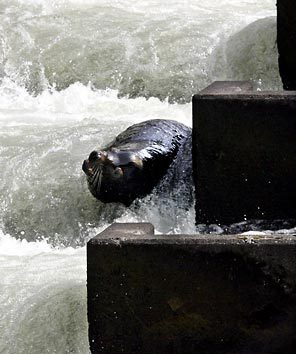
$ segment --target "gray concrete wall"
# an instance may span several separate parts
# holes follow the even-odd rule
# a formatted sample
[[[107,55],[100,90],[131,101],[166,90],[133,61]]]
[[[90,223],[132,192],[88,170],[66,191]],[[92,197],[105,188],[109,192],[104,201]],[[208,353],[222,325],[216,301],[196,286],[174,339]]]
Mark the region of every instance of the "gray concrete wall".
[[[296,5],[295,0],[277,0],[277,42],[279,54],[279,64],[280,74],[282,78],[284,89],[289,90],[296,90],[296,22]]]
[[[196,221],[208,223],[219,222],[225,224],[250,219],[265,219],[296,218],[296,185],[295,181],[296,171],[296,92],[252,92],[246,82],[216,82],[203,91],[193,97],[193,171],[196,189]]]
[[[294,353],[296,346],[295,338],[296,318],[296,262],[296,238],[278,235],[268,236],[251,236],[154,235],[152,224],[115,224],[87,243],[87,272],[89,339],[92,353],[196,354],[247,353]]]

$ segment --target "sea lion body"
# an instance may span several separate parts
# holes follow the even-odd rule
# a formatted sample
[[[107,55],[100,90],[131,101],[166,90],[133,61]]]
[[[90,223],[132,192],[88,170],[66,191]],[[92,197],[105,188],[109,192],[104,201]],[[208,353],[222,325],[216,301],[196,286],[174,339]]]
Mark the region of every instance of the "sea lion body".
[[[84,162],[82,167],[87,176],[88,187],[91,193],[98,199],[104,202],[120,202],[126,205],[130,205],[136,198],[145,196],[151,192],[165,174],[177,155],[180,148],[191,133],[191,129],[180,123],[170,120],[164,120],[156,119],[133,125],[117,136],[113,142],[109,144],[101,151],[93,151]]]

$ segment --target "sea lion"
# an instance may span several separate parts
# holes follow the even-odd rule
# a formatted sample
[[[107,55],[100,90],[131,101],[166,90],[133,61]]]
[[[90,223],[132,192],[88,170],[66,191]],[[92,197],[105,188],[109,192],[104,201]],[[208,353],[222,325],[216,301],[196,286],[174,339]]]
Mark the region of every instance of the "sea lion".
[[[87,177],[88,187],[93,196],[105,203],[112,202],[120,202],[128,206],[137,198],[145,196],[151,192],[165,174],[177,155],[179,150],[191,134],[191,129],[183,124],[175,121],[158,119],[147,121],[133,125],[117,136],[114,141],[99,151],[92,151],[87,159],[83,163],[82,168]]]

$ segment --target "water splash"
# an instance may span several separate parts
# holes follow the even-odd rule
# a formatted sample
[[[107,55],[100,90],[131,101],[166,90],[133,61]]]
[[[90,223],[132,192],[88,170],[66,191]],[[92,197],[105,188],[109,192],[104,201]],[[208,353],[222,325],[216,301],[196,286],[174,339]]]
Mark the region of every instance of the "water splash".
[[[215,50],[215,54],[212,58],[211,67],[211,76],[217,78],[224,80],[251,80],[257,90],[282,90],[282,83],[279,75],[278,62],[278,54],[276,42],[276,17],[269,17],[255,21],[220,43]]]
[[[25,240],[18,240],[8,235],[4,235],[0,230],[0,300],[1,304],[0,319],[0,328],[1,334],[0,353],[88,353],[86,307],[86,289],[85,282],[86,264],[85,249],[78,249],[68,248],[64,250],[57,250],[45,241],[37,242],[29,242]]]
[[[2,34],[0,44],[0,77],[9,78],[18,85],[24,87],[32,94],[38,94],[49,89],[64,90],[76,82],[86,85],[90,83],[97,89],[104,90],[108,88],[118,90],[119,97],[157,97],[162,100],[169,99],[170,102],[189,102],[192,95],[221,75],[221,71],[211,72],[211,62],[216,60],[216,49],[224,43],[227,38],[257,19],[275,14],[275,1],[242,1],[238,7],[235,0],[219,1],[177,1],[173,3],[166,1],[140,2],[128,0],[116,1],[111,7],[108,1],[78,1],[46,1],[36,0],[28,2],[15,0],[11,3],[5,0],[0,17],[0,30]],[[259,64],[255,62],[260,56],[262,39],[253,35],[253,63],[244,60],[246,50],[235,54],[239,62],[244,61],[246,69],[240,66],[239,72],[235,72],[233,65],[228,61],[228,66],[233,66],[232,79],[240,78],[242,69],[245,79],[253,78],[253,71]],[[256,29],[264,32],[268,42],[274,34],[273,28],[266,30],[264,25]],[[245,43],[251,39],[247,31],[241,34],[237,43]],[[228,43],[228,57],[236,46]],[[262,80],[268,79],[269,72],[262,72]],[[269,52],[275,57],[276,49],[273,45]]]

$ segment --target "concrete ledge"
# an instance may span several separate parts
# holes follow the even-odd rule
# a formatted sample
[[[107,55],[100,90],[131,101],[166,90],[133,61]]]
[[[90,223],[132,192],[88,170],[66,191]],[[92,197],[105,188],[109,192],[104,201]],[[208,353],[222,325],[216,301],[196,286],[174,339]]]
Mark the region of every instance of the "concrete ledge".
[[[222,91],[225,95],[230,94],[232,95],[236,93],[239,94],[249,92],[253,92],[253,88],[251,82],[247,81],[215,81],[207,87],[198,93],[201,95],[221,95]]]
[[[296,172],[296,92],[252,92],[246,82],[217,82],[193,97],[193,171],[196,190],[196,223],[231,223],[248,219],[266,219],[295,218],[296,188],[295,180]]]
[[[294,353],[296,344],[295,340],[296,316],[296,238],[278,235],[268,236],[251,236],[235,235],[231,236],[191,235],[154,235],[152,224],[116,224],[88,242],[87,249],[87,278],[89,334],[91,353],[145,353],[149,354],[244,353]]]

